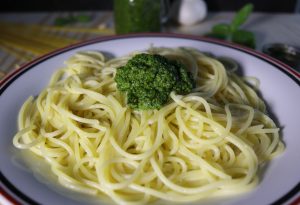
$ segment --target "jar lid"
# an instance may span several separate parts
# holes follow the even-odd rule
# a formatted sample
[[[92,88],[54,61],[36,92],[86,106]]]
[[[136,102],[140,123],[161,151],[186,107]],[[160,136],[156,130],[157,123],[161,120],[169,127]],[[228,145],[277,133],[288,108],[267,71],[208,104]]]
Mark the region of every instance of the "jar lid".
[[[293,46],[292,46],[285,44],[278,43],[275,43],[271,44],[267,44],[263,46],[263,50],[262,51],[266,54],[279,60],[285,63],[293,68],[299,72],[300,72],[300,48]]]

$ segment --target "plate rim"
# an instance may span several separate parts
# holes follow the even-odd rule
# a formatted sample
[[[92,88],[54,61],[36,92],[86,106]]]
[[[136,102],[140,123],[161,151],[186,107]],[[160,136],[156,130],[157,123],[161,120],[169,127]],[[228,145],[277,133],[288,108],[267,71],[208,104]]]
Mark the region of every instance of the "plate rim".
[[[141,33],[137,34],[131,34],[117,35],[105,36],[97,37],[92,39],[79,42],[53,51],[36,58],[31,61],[8,73],[4,78],[0,80],[0,97],[9,85],[12,83],[19,77],[36,65],[48,59],[71,50],[77,48],[98,43],[114,40],[151,37],[156,38],[169,38],[193,40],[209,43],[215,44],[237,50],[239,51],[255,57],[270,64],[282,72],[295,82],[300,86],[300,74],[289,66],[280,61],[260,52],[247,47],[228,42],[222,40],[199,36],[187,34],[161,33]],[[24,202],[35,205],[40,204],[35,201],[19,190],[9,181],[5,177],[0,169],[0,195],[4,196],[4,198],[13,204],[20,204]],[[271,203],[273,205],[279,205],[289,201],[299,192],[300,188],[300,181],[292,189],[278,198],[275,202]],[[290,204],[297,204],[300,200],[300,196],[297,196]]]

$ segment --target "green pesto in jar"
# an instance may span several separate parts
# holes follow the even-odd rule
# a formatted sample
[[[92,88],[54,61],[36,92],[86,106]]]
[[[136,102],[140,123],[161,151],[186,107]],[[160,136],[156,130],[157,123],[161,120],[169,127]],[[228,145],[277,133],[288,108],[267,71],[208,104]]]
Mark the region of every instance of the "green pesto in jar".
[[[160,16],[161,6],[161,0],[114,0],[114,7],[115,29],[117,34],[133,33],[142,32],[159,32],[161,28],[161,20]]]

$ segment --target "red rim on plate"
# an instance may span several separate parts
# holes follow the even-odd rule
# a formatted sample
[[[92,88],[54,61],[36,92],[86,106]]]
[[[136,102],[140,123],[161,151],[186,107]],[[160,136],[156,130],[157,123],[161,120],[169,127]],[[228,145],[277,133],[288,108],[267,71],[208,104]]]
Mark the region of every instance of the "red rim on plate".
[[[231,48],[248,54],[258,58],[272,65],[282,72],[284,73],[300,86],[300,74],[287,65],[278,60],[271,57],[267,55],[245,47],[220,40],[201,37],[197,36],[180,34],[162,33],[144,33],[140,34],[118,35],[113,36],[109,36],[101,37],[86,41],[78,43],[59,49],[37,58],[30,62],[11,72],[3,78],[0,82],[0,95],[5,91],[10,84],[27,71],[31,68],[47,59],[70,50],[84,46],[96,43],[119,39],[133,38],[152,37],[164,37],[171,38],[186,39],[200,41],[219,45]],[[34,205],[40,204],[27,196],[15,187],[12,183],[7,180],[0,170],[0,193],[9,201],[13,204],[21,204],[26,203]],[[300,181],[289,192],[280,197],[274,202],[270,204],[274,205],[279,205],[287,202],[297,195],[300,189]],[[300,204],[300,195],[293,200],[288,204],[295,205]]]

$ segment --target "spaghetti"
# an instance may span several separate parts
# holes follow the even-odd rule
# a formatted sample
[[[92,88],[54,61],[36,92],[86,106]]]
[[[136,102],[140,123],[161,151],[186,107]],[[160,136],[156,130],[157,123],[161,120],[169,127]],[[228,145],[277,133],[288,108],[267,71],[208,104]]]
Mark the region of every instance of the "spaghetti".
[[[258,184],[257,172],[261,164],[282,152],[284,148],[279,136],[279,130],[271,118],[267,116],[265,104],[251,85],[235,74],[234,70],[226,69],[218,59],[191,48],[158,48],[154,47],[144,52],[159,54],[171,59],[175,59],[186,65],[195,77],[197,85],[193,92],[184,96],[171,92],[169,103],[159,110],[135,111],[126,106],[126,99],[116,88],[114,78],[117,68],[125,64],[135,53],[120,58],[106,59],[100,52],[79,52],[68,60],[65,67],[57,71],[52,77],[49,84],[36,98],[30,97],[21,108],[18,119],[19,131],[13,139],[13,144],[19,149],[28,149],[46,160],[62,185],[79,192],[95,195],[103,193],[119,204],[144,204],[159,199],[177,202],[189,202],[208,197],[225,195],[250,190]]]

